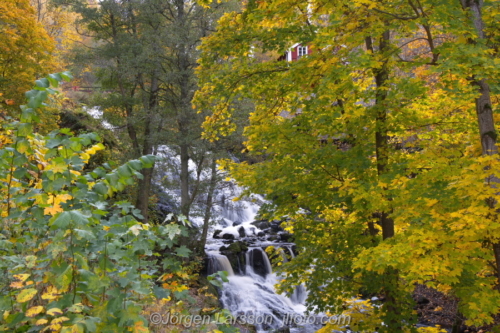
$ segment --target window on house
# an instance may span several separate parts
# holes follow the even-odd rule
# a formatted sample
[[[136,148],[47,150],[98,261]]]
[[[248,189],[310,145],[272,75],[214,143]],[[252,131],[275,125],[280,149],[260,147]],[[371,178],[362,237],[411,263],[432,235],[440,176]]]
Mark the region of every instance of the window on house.
[[[307,46],[299,46],[298,49],[298,56],[299,58],[303,56],[307,55]]]

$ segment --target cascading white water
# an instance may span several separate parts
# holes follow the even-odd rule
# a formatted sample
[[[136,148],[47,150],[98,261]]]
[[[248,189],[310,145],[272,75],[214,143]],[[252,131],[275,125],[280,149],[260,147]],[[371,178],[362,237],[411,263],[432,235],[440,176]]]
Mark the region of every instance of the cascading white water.
[[[240,207],[244,208],[238,213],[234,211],[238,207],[231,206],[231,212],[221,212],[224,217],[223,222],[214,227],[220,230],[219,235],[225,235],[229,237],[212,238],[208,244],[206,251],[210,258],[210,262],[222,263],[220,249],[239,241],[250,245],[243,257],[232,254],[230,259],[223,260],[225,266],[232,262],[234,266],[230,269],[236,273],[228,277],[229,282],[225,283],[220,291],[220,302],[239,320],[255,326],[259,333],[269,332],[284,327],[289,327],[292,333],[313,333],[322,326],[304,322],[304,318],[316,319],[316,316],[305,316],[306,308],[305,303],[307,296],[307,291],[304,285],[297,286],[291,295],[277,294],[274,287],[281,279],[273,272],[271,263],[267,254],[264,250],[267,246],[273,246],[281,251],[285,261],[292,260],[295,256],[292,243],[285,243],[267,240],[265,232],[257,227],[260,223],[252,223],[258,210],[258,206],[253,202],[243,201]],[[234,224],[228,219],[231,217],[239,219]],[[245,261],[244,268],[241,261]]]
[[[228,276],[234,276],[234,272],[232,267],[227,257],[224,255],[213,253],[212,252],[209,256],[209,261],[208,274],[212,274],[217,272],[220,271],[226,271],[228,274]]]
[[[269,274],[272,273],[272,269],[270,261],[267,255],[263,249],[259,247],[253,247],[248,249],[246,253],[246,260],[247,264],[253,271],[253,272],[258,274],[264,277]]]
[[[308,333],[315,332],[321,325],[309,324],[303,320],[306,308],[304,304],[307,294],[304,286],[298,286],[290,297],[276,293],[274,287],[280,279],[272,270],[271,264],[267,255],[260,247],[251,247],[246,253],[245,275],[232,275],[228,277],[229,282],[224,284],[220,294],[220,299],[224,307],[228,309],[238,320],[255,326],[259,333],[267,332],[284,327],[291,327],[290,332],[299,333]],[[210,254],[219,261],[220,255]],[[316,318],[311,316],[312,320]]]
[[[274,286],[280,279],[272,270],[270,260],[263,249],[271,245],[277,248],[282,247],[291,259],[295,256],[291,243],[284,243],[281,237],[285,232],[277,225],[267,221],[254,222],[260,206],[265,200],[257,195],[241,200],[232,200],[241,195],[242,189],[231,182],[223,182],[214,194],[213,220],[217,221],[216,225],[211,227],[206,247],[208,262],[207,273],[211,274],[220,271],[227,271],[229,282],[224,283],[219,295],[222,303],[236,318],[243,319],[248,324],[253,325],[262,333],[282,327],[290,327],[290,332],[297,333],[315,332],[321,326],[305,325],[296,319],[304,314],[306,309],[304,305],[307,293],[303,285],[298,286],[291,296],[276,294]],[[179,207],[180,188],[175,186],[179,181],[179,171],[180,161],[175,149],[166,146],[158,147],[159,158],[157,164],[166,170],[159,180],[167,179],[163,189],[168,199],[169,209],[175,209]],[[201,226],[203,220],[197,212],[204,212],[203,199],[196,201],[192,205],[191,223]],[[242,243],[249,250],[232,255],[230,259],[220,250],[238,242]],[[210,179],[209,171],[203,170],[200,179],[205,180]],[[195,173],[196,163],[189,161],[189,171]],[[215,237],[214,232],[218,229],[219,236]]]

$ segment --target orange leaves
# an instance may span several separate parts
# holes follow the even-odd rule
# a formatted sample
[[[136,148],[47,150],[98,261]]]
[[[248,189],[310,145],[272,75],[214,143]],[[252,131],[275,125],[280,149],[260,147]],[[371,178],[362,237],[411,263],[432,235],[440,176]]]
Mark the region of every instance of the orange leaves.
[[[53,216],[60,212],[64,211],[60,205],[60,204],[72,199],[72,196],[68,194],[57,194],[59,195],[54,195],[50,196],[47,203],[52,204],[52,206],[44,209],[44,214]]]
[[[150,332],[148,328],[145,325],[144,327],[144,322],[140,321],[136,321],[133,326],[129,328],[129,332],[130,331],[134,333],[146,333]]]

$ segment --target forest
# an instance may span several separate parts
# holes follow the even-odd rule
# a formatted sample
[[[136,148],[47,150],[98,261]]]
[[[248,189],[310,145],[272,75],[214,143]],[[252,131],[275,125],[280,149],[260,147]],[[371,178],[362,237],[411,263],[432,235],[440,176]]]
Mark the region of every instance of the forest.
[[[500,0],[0,0],[0,332],[271,333],[410,333],[500,333],[500,163],[496,125],[500,120]]]

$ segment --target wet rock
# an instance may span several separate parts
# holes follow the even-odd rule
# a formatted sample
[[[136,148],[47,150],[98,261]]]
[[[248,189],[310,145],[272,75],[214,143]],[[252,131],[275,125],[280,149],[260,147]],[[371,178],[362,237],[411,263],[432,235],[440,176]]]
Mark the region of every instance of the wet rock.
[[[292,240],[292,235],[288,233],[281,233],[279,236],[279,240],[283,242],[291,242]]]
[[[242,222],[236,221],[238,222],[234,222],[233,225],[234,226],[238,226],[242,224]]]
[[[248,246],[243,242],[238,241],[233,243],[227,248],[227,251],[234,253],[246,252],[248,250]]]
[[[290,333],[290,328],[288,327],[282,327],[278,329],[273,332],[280,333]]]
[[[240,236],[241,237],[245,237],[246,235],[246,234],[245,230],[243,226],[241,226],[238,230],[238,232]]]
[[[213,238],[216,239],[220,239],[220,233],[223,231],[218,229],[214,231]]]
[[[200,270],[200,276],[207,276],[209,273],[209,268],[210,259],[208,257],[204,257],[206,258],[203,258],[203,264]]]
[[[257,221],[250,223],[260,229],[267,229],[271,227],[271,224],[269,222],[265,221]]]
[[[270,228],[271,226],[271,230],[275,232],[284,231],[284,229],[280,226],[281,222],[282,221],[276,221],[276,220],[272,222]]]
[[[247,243],[240,241],[236,241],[231,244],[223,251],[220,252],[225,255],[228,259],[235,273],[235,274],[244,275],[245,273],[246,258],[245,254],[248,249]]]
[[[265,278],[266,275],[270,273],[270,272],[266,264],[266,259],[262,256],[266,255],[265,252],[258,249],[253,249],[249,251],[249,265],[251,265],[255,273],[260,275]]]
[[[236,237],[232,234],[226,233],[222,235],[222,238],[228,240],[234,240],[235,238]]]
[[[225,246],[221,246],[219,249],[219,251],[225,251],[229,248]]]
[[[265,232],[261,231],[257,233],[257,236],[260,237],[264,237],[265,236]]]

